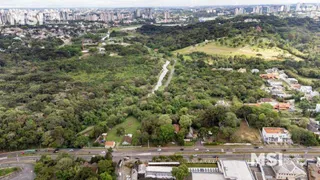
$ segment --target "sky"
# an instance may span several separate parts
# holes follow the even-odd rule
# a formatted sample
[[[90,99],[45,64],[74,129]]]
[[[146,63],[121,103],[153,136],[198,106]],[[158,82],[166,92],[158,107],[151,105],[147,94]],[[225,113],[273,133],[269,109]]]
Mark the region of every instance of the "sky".
[[[319,3],[319,0],[305,0],[301,1],[297,0],[0,0],[0,8],[12,8],[16,7],[25,8],[39,8],[44,7],[48,8],[71,7],[151,7],[174,6],[195,6],[218,5],[238,5],[261,4],[294,4],[298,2],[305,3]]]

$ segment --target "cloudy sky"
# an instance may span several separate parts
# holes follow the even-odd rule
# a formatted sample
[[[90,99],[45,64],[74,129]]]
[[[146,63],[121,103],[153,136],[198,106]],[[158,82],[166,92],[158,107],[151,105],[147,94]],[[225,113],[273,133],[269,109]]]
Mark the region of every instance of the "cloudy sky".
[[[140,7],[163,6],[193,6],[214,5],[235,5],[258,4],[293,4],[298,2],[305,3],[319,3],[319,0],[305,0],[301,1],[297,0],[0,0],[0,8],[7,7],[26,7],[24,8],[31,7],[70,7]]]

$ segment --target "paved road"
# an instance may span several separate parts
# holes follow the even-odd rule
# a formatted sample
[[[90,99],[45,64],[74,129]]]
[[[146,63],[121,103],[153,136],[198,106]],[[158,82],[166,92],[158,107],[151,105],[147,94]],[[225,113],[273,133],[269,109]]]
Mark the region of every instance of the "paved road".
[[[287,157],[294,155],[304,158],[310,159],[320,155],[320,147],[311,148],[299,147],[295,148],[291,148],[284,151],[284,148],[276,147],[277,148],[265,147],[261,148],[261,149],[250,146],[238,147],[240,146],[222,146],[208,147],[200,146],[198,147],[184,147],[183,150],[179,147],[161,147],[161,152],[157,151],[158,148],[153,147],[151,148],[137,148],[119,149],[115,149],[113,153],[113,160],[117,162],[124,157],[128,156],[132,159],[139,159],[143,161],[150,161],[155,156],[163,155],[164,156],[173,155],[178,153],[187,159],[190,159],[190,155],[195,157],[193,158],[212,159],[215,157],[219,157],[219,159],[251,160],[251,153],[284,153],[284,156]],[[21,151],[2,153],[0,155],[0,164],[9,163],[13,163],[17,164],[21,167],[23,167],[23,171],[13,180],[30,180],[35,178],[35,174],[33,172],[33,166],[30,164],[23,164],[26,163],[33,163],[40,158],[42,154],[49,154],[52,158],[56,158],[59,155],[52,153],[52,150],[46,151],[43,149],[35,154],[30,156],[21,156]],[[61,149],[60,152],[66,152],[75,156],[90,160],[92,156],[101,155],[101,151],[107,151],[103,148],[99,149],[74,149],[71,152],[70,149]],[[17,160],[17,154],[19,157]]]
[[[10,179],[12,180],[31,180],[35,179],[36,176],[34,172],[34,166],[31,164],[17,164],[15,165],[22,168],[21,174],[20,172],[19,175],[13,178]]]

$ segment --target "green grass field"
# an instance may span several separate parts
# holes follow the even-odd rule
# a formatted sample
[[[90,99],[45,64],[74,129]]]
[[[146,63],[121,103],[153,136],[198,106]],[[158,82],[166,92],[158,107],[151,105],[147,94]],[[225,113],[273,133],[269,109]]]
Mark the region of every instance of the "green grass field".
[[[206,44],[199,44],[195,46],[191,46],[175,51],[177,53],[184,54],[188,54],[194,52],[203,52],[207,54],[214,55],[232,56],[237,55],[244,55],[249,57],[259,57],[263,58],[267,60],[283,60],[286,58],[290,58],[298,61],[302,60],[302,59],[293,55],[286,51],[279,48],[274,47],[276,48],[265,49],[254,47],[249,46],[241,47],[236,47],[236,48],[224,46],[217,45],[214,41],[210,43]],[[257,56],[257,54],[262,54],[259,56]]]
[[[140,127],[140,123],[136,118],[132,117],[128,117],[124,122],[118,125],[117,125],[108,132],[107,139],[109,141],[121,142],[123,140],[123,136],[118,136],[116,133],[117,128],[122,127],[126,128],[125,129],[125,133],[128,134],[132,134],[134,135],[139,127]]]

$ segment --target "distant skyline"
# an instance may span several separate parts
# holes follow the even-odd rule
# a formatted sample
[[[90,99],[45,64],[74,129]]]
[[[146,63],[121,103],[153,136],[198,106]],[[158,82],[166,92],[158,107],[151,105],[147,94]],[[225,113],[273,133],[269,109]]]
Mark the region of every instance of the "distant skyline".
[[[319,0],[306,0],[302,1],[292,0],[258,0],[260,1],[254,0],[194,0],[1,0],[5,2],[0,2],[0,8],[55,8],[70,7],[68,8],[77,7],[159,7],[182,6],[206,6],[229,5],[246,5],[269,4],[295,4],[299,2],[302,3],[319,3]]]

